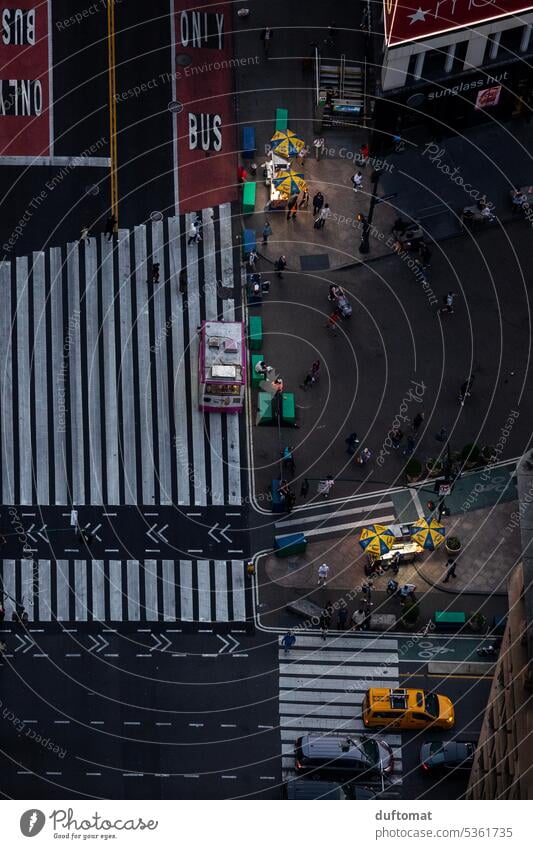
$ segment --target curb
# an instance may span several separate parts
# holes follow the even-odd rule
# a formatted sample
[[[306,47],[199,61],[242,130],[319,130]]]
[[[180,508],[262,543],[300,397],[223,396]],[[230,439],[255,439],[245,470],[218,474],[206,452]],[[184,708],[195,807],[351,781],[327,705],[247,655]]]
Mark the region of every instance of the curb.
[[[467,589],[455,590],[445,587],[437,581],[434,581],[426,577],[419,567],[414,563],[415,570],[419,577],[435,590],[454,596],[462,595],[485,596],[489,598],[496,597],[503,597],[507,598],[507,591],[490,591]]]

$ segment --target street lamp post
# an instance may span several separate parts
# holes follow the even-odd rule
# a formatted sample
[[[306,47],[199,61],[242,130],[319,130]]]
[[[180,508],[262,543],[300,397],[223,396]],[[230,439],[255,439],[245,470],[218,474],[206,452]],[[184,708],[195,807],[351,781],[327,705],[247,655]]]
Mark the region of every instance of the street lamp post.
[[[358,219],[362,224],[362,236],[359,248],[359,252],[362,254],[367,254],[370,250],[369,240],[370,236],[370,229],[372,224],[375,207],[377,203],[377,192],[380,175],[380,171],[375,168],[371,175],[372,191],[369,210],[367,218],[361,214],[358,215]]]
[[[372,190],[369,209],[367,217],[361,213],[358,214],[357,219],[362,225],[362,236],[359,248],[360,254],[367,254],[370,250],[370,233],[375,207],[382,202],[397,197],[397,193],[392,193],[379,198],[377,194],[379,180],[381,175],[381,169],[375,168],[371,174]]]

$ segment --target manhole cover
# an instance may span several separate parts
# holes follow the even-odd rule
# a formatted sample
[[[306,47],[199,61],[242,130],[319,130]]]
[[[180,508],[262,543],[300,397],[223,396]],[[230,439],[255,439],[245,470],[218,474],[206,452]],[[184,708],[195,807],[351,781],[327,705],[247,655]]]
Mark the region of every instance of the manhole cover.
[[[100,188],[98,185],[93,184],[85,187],[85,193],[91,195],[95,196],[99,194]]]
[[[163,220],[163,213],[159,211],[154,211],[150,213],[150,217],[151,221],[155,222],[159,222]]]
[[[186,67],[192,64],[192,58],[189,54],[181,53],[176,56],[176,64],[182,67]]]
[[[168,105],[168,110],[172,112],[172,113],[176,113],[178,114],[182,112],[184,107],[182,103],[178,101],[171,101]]]

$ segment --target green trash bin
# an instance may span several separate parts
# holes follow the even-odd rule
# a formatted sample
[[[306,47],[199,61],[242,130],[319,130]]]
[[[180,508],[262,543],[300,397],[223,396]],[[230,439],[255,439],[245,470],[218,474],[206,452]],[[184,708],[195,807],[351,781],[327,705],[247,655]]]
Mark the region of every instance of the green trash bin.
[[[248,332],[249,346],[250,350],[260,350],[263,342],[263,327],[262,318],[259,316],[250,316],[248,323]]]
[[[272,403],[272,395],[268,392],[259,392],[258,397],[258,425],[271,424],[273,420]]]
[[[245,182],[243,185],[243,213],[245,215],[254,213],[255,209],[256,193],[256,182]]]
[[[293,425],[296,420],[296,409],[294,393],[283,393],[282,394],[282,424]]]
[[[286,131],[288,128],[288,109],[282,108],[276,108],[276,131]]]

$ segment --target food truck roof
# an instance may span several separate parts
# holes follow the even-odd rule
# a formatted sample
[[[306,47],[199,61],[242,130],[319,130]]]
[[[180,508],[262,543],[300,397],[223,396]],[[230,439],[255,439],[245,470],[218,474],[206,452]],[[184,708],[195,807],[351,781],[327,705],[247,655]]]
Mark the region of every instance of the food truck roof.
[[[203,361],[206,379],[233,380],[241,380],[243,364],[243,327],[241,322],[204,322],[202,327],[203,333]]]

